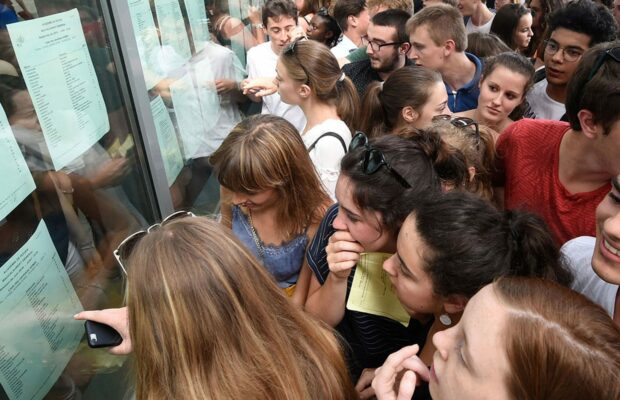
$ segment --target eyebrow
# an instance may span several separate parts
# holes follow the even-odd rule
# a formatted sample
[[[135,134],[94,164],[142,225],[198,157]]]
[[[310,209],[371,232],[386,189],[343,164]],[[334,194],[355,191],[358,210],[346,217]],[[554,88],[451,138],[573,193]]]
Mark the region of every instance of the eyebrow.
[[[399,253],[396,253],[397,256],[401,264],[407,272],[407,274],[413,277],[417,277],[416,276],[407,265],[401,257]]]
[[[347,213],[355,216],[359,218],[361,218],[361,215],[359,215],[356,213],[350,210],[341,204],[340,203],[340,207]]]

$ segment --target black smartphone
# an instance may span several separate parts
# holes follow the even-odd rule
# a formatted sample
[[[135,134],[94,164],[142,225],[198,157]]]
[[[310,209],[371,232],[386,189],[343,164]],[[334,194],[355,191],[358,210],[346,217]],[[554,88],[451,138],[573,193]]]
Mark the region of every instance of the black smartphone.
[[[88,345],[92,348],[114,347],[122,343],[122,337],[116,330],[108,325],[88,320],[84,322]]]

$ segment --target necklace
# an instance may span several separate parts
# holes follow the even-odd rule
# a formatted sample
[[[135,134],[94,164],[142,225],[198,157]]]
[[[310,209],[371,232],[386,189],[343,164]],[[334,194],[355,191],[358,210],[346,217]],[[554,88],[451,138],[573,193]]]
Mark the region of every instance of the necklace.
[[[253,223],[252,214],[250,209],[248,207],[248,217],[250,225],[250,227],[253,239],[256,245],[259,255],[260,259],[264,262],[265,256],[265,251],[264,246],[257,233]]]

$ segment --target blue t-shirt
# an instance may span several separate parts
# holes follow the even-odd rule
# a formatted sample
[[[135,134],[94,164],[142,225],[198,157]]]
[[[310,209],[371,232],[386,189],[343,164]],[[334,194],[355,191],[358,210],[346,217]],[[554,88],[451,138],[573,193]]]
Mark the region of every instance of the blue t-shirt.
[[[448,107],[453,112],[461,112],[477,108],[479,93],[479,83],[482,71],[482,61],[474,55],[466,52],[465,55],[475,64],[476,68],[475,74],[472,80],[462,87],[455,91],[446,84],[445,84],[448,96]]]

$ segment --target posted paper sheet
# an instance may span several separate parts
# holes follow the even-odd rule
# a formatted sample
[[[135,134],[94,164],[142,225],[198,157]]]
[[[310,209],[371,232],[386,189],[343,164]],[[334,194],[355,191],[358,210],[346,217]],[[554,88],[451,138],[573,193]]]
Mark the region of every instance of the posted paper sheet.
[[[41,221],[33,236],[0,268],[0,319],[2,326],[0,330],[0,383],[9,400],[39,400],[43,398],[61,374],[72,356],[84,333],[83,322],[73,320],[73,315],[83,310],[80,302],[55,248],[45,223]]]
[[[85,39],[77,9],[8,25],[10,38],[41,125],[43,132],[55,169],[59,170],[86,151],[109,130],[109,122],[105,105]]]
[[[175,130],[165,105],[160,96],[156,96],[150,103],[152,115],[154,120],[158,142],[163,160],[165,172],[167,178],[168,186],[172,186],[183,166],[183,159],[176,135]]]
[[[394,291],[388,275],[382,268],[383,262],[392,255],[384,253],[362,253],[356,268],[351,289],[347,303],[346,308],[353,311],[357,311],[389,318],[401,323],[403,326],[407,327],[409,323],[410,317],[399,301]]]
[[[35,188],[35,184],[28,167],[19,148],[4,111],[0,106],[0,171],[3,171],[0,175],[0,220],[4,219],[7,215],[25,199]]]

